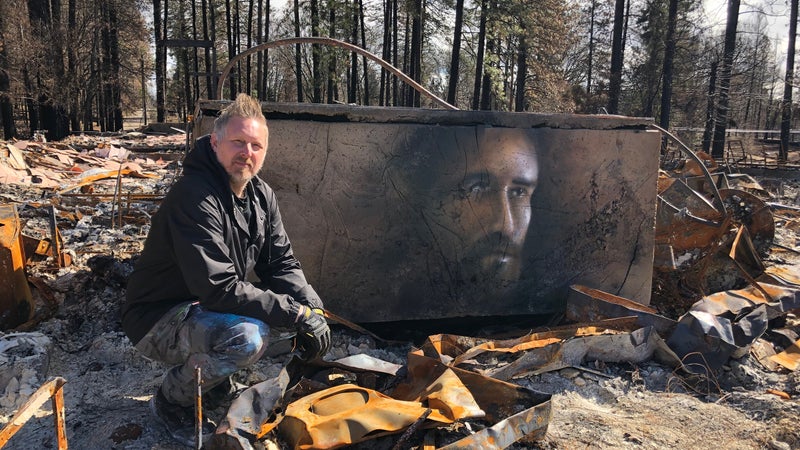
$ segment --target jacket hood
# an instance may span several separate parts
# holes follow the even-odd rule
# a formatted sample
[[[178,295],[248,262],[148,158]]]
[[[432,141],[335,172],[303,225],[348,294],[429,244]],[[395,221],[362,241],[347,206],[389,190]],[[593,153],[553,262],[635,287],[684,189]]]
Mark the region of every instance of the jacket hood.
[[[219,180],[220,187],[228,187],[229,176],[222,165],[219,162],[210,144],[210,135],[204,135],[198,139],[195,148],[189,152],[184,161],[183,166],[184,175],[189,176],[199,176],[213,180]]]

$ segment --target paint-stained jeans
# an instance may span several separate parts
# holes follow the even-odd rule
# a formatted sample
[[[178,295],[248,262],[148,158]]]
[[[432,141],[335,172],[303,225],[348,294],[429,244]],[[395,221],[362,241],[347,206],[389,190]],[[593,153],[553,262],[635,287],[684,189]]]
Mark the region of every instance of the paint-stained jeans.
[[[196,304],[186,303],[172,309],[137,343],[136,349],[150,359],[174,365],[165,375],[162,384],[162,390],[168,401],[184,406],[193,405],[196,390],[195,377],[195,367],[201,367],[202,388],[204,392],[223,382],[236,371],[250,365],[259,359],[267,348],[269,328],[264,322],[248,317],[231,314],[208,311]]]

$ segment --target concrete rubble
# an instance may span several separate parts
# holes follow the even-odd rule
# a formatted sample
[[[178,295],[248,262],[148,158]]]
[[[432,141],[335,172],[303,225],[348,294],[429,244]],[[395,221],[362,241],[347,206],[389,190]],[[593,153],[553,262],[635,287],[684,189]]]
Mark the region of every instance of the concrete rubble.
[[[800,173],[748,175],[730,174],[712,164],[679,157],[661,167],[654,292],[650,307],[586,286],[574,285],[560,324],[538,328],[513,325],[492,333],[438,334],[390,343],[342,325],[334,327],[334,345],[323,368],[297,367],[285,341],[237,381],[251,386],[230,410],[207,412],[227,426],[229,440],[209,443],[207,448],[246,448],[254,442],[269,448],[475,448],[619,448],[645,445],[654,448],[790,448],[799,447],[800,347]],[[82,136],[59,142],[0,142],[0,204],[15,204],[25,237],[53,243],[53,216],[71,264],[57,264],[53,255],[27,255],[27,273],[35,306],[31,319],[0,334],[0,426],[8,423],[23,403],[50,378],[64,377],[67,440],[72,448],[179,449],[149,416],[147,404],[163,368],[138,356],[120,329],[118,314],[127,278],[147,233],[150,218],[181,165],[183,133],[169,135]],[[2,448],[55,447],[56,435],[45,405],[37,416]],[[305,414],[311,404],[333,408],[325,419],[354,424],[360,433],[325,434],[321,419]],[[397,408],[402,404],[409,416],[388,426],[367,412]],[[250,411],[281,405],[279,418],[270,413],[246,424],[236,422]],[[349,405],[355,397],[365,399],[362,411],[343,412],[337,398]]]

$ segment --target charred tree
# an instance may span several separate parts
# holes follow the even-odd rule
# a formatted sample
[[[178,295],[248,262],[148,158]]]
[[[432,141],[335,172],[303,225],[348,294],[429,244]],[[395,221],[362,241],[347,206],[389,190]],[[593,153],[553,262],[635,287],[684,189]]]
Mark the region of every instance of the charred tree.
[[[392,34],[393,38],[393,42],[392,46],[393,50],[393,65],[398,68],[399,60],[399,48],[398,43],[399,39],[398,6],[399,0],[391,0],[393,9]],[[399,80],[397,76],[393,75],[391,78],[392,82],[392,93],[393,103],[396,107],[399,103]]]
[[[484,70],[483,73],[480,92],[481,91],[479,107],[480,110],[492,110],[492,98],[493,100],[492,86],[491,71]],[[494,39],[489,39],[486,45],[486,51],[491,54],[495,50],[496,40]],[[490,63],[490,67],[494,67],[494,63]]]
[[[331,104],[338,100],[338,91],[336,83],[337,75],[337,61],[335,55],[331,55],[328,61],[327,87],[326,91],[327,95],[327,103]],[[336,10],[336,4],[334,0],[330,0],[328,9],[329,15],[329,36],[333,38],[337,37],[336,28],[337,19]]]
[[[791,7],[789,27],[789,33],[784,90],[781,112],[781,132],[780,137],[781,143],[779,151],[779,162],[786,162],[788,158],[788,150],[790,139],[790,130],[792,118],[792,95],[794,71],[794,59],[798,14],[798,0],[791,0]]]
[[[199,97],[201,91],[200,88],[200,76],[198,47],[193,47],[192,54],[192,59],[194,76],[193,77],[193,97],[190,99],[193,106],[195,102]],[[197,15],[196,0],[190,0],[191,4],[191,20],[192,40],[198,40],[197,19],[198,21]]]
[[[123,119],[122,115],[119,72],[120,64],[119,53],[118,20],[115,2],[101,2],[101,13],[104,21],[104,25],[101,32],[102,52],[102,60],[101,64],[103,84],[103,104],[101,130],[106,131],[118,131],[123,129]]]
[[[659,125],[665,129],[669,129],[671,108],[672,92],[673,64],[676,48],[676,28],[677,18],[678,0],[670,0],[669,3],[666,38],[662,77],[663,77],[661,101],[660,118]]]
[[[520,37],[519,47],[517,57],[517,75],[514,107],[516,112],[521,112],[526,110],[526,83],[528,67],[527,64],[528,51],[526,38],[524,34],[525,30],[524,23],[522,26],[523,33]]]
[[[621,93],[622,73],[624,58],[624,50],[623,39],[625,19],[625,0],[616,0],[613,30],[612,35],[612,48],[609,85],[608,113],[617,115],[619,107],[619,98]]]
[[[383,19],[382,59],[385,61],[390,61],[392,48],[391,33],[392,15],[391,0],[383,0],[383,6],[384,10]],[[381,67],[380,72],[379,99],[379,105],[384,106],[388,105],[390,96],[389,89],[389,73],[385,68]]]
[[[312,103],[321,103],[322,99],[322,85],[321,62],[321,46],[318,44],[312,44]],[[310,0],[310,9],[311,31],[311,36],[319,36],[320,21],[319,0]]]
[[[253,38],[253,25],[254,3],[252,0],[248,4],[246,37],[246,49],[252,48]],[[246,87],[245,91],[249,96],[252,91],[252,59],[249,54],[246,58],[245,71]]]
[[[37,83],[34,88],[36,92],[28,92],[31,97],[35,95],[38,112],[38,127],[47,130],[47,136],[51,139],[61,139],[67,135],[69,122],[67,112],[64,106],[57,103],[45,82],[49,79],[52,85],[59,85],[64,81],[63,50],[60,39],[51,39],[52,44],[47,47],[45,59],[40,66],[36,68],[35,78]],[[55,30],[59,30],[61,18],[60,14],[61,8],[60,0],[28,0],[28,12],[32,30],[42,36],[50,35],[54,38]],[[35,131],[32,122],[31,132]],[[31,82],[30,87],[34,87]]]
[[[237,53],[236,50],[236,42],[234,34],[233,14],[232,12],[230,0],[225,0],[226,33],[228,48],[228,61],[232,60]],[[230,80],[229,84],[230,88],[229,95],[229,99],[234,99],[237,93],[236,82],[236,74],[228,75]]]
[[[370,98],[369,79],[368,72],[367,57],[362,55],[362,66],[364,81],[364,89],[363,96],[364,102],[363,104],[368,106],[370,103],[369,96]],[[365,20],[363,0],[357,0],[359,8],[360,29],[361,35],[361,47],[366,50],[367,49],[365,27]]]
[[[418,83],[421,83],[421,69],[423,40],[423,4],[422,0],[411,0],[411,43],[409,57],[411,78]],[[406,104],[407,106],[420,106],[420,93],[414,89],[407,89],[408,94]]]
[[[270,29],[271,5],[270,0],[266,0],[265,3],[264,36],[264,41],[267,42],[270,40],[270,36],[269,29]],[[269,69],[269,50],[265,50],[263,53],[264,57],[264,64],[265,66],[264,71],[263,88],[265,99],[269,99],[268,96],[269,92],[268,89],[267,76]]]
[[[460,52],[463,23],[463,18],[464,0],[456,0],[455,20],[453,42],[450,65],[450,70],[448,84],[447,102],[454,106],[458,105],[456,97],[459,78]]]
[[[724,157],[724,151],[729,109],[729,95],[734,54],[736,46],[736,35],[737,31],[740,0],[728,0],[727,22],[726,27],[722,65],[719,76],[719,84],[715,123],[711,153],[711,157],[720,159]]]
[[[707,105],[706,120],[704,130],[702,145],[702,149],[705,153],[709,153],[713,134],[714,126],[715,95],[716,87],[716,82],[718,61],[715,58],[711,63],[709,74],[709,82],[707,94]]]
[[[348,102],[354,105],[357,101],[358,81],[358,54],[355,52],[351,52],[350,55],[349,80],[348,85]],[[358,13],[355,4],[356,0],[352,0],[351,6],[351,18],[350,43],[357,45],[358,39]]]
[[[588,98],[591,94],[591,89],[593,73],[594,52],[595,40],[594,36],[595,16],[596,0],[592,0],[590,11],[590,27],[589,31],[588,54],[588,64],[587,71],[586,92]]]
[[[295,66],[296,76],[297,98],[297,102],[303,102],[302,70],[301,48],[300,44],[295,44]],[[294,27],[295,37],[300,37],[300,13],[299,0],[294,0],[293,10],[294,14]]]
[[[162,22],[162,11],[161,0],[153,0],[153,16],[155,47],[155,66],[156,88],[156,98],[157,122],[165,122],[165,96],[166,74],[165,70],[166,48],[164,44],[164,40]]]
[[[80,131],[79,109],[80,93],[79,84],[85,80],[76,80],[77,66],[77,61],[76,48],[72,45],[67,45],[67,71],[70,75],[68,85],[68,97],[70,128],[73,131]],[[77,27],[76,10],[76,0],[68,0],[68,17],[67,28],[68,42],[74,42],[73,36]]]
[[[256,98],[261,101],[265,101],[265,98],[262,79],[264,78],[264,57],[263,52],[258,52],[256,58]],[[263,35],[263,0],[257,0],[256,13],[256,45],[260,45],[264,42]]]
[[[3,135],[5,139],[9,140],[16,136],[16,128],[14,120],[14,114],[13,103],[11,99],[10,82],[10,78],[8,73],[10,66],[8,59],[5,30],[4,25],[4,19],[5,15],[2,4],[0,6],[0,118],[2,119]]]
[[[472,104],[472,110],[478,110],[480,106],[481,90],[482,83],[485,48],[486,36],[487,8],[487,0],[481,0],[479,25],[478,44],[478,48],[476,58],[476,63]]]

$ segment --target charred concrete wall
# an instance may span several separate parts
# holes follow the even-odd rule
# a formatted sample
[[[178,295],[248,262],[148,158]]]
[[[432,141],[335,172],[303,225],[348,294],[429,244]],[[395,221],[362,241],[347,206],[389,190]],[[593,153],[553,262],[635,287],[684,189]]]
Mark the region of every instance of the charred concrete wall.
[[[371,322],[454,317],[555,313],[562,310],[569,285],[578,283],[648,304],[651,292],[659,133],[648,130],[649,120],[637,118],[381,108],[264,103],[270,127],[269,152],[261,175],[276,190],[284,222],[305,272],[332,312],[355,321]],[[195,137],[210,132],[213,117],[225,102],[205,102],[194,128]]]

